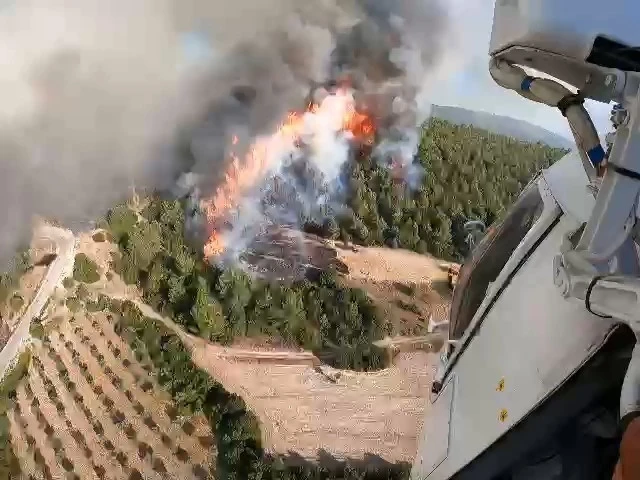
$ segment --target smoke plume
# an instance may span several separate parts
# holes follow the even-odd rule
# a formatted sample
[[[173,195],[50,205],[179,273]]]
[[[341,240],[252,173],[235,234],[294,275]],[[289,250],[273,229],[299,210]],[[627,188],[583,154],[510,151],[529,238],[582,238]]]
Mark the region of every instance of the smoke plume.
[[[180,181],[205,196],[211,194],[224,179],[231,136],[237,136],[245,149],[257,136],[269,134],[289,111],[305,107],[311,95],[324,96],[323,92],[348,78],[358,100],[365,102],[379,124],[381,142],[377,152],[382,158],[400,152],[404,162],[418,143],[411,133],[424,115],[416,101],[431,68],[440,60],[446,38],[446,14],[437,0],[316,0],[304,2],[297,0],[110,0],[19,0],[0,5],[0,169],[0,222],[0,256],[4,261],[28,236],[33,215],[49,217],[76,228],[103,214],[115,202],[129,196],[131,187],[171,190],[182,172],[193,172]],[[338,154],[326,161],[345,161]],[[324,166],[325,177],[336,170]],[[292,165],[284,162],[280,174]],[[305,204],[319,201],[311,195]]]

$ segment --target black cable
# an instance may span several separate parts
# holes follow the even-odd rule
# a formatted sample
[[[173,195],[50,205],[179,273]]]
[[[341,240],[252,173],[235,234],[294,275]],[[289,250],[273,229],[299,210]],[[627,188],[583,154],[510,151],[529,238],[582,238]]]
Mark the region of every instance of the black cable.
[[[602,276],[597,276],[593,277],[587,289],[585,299],[585,305],[587,310],[591,313],[601,318],[613,318],[609,315],[604,315],[594,312],[591,308],[590,295],[591,297],[592,289],[594,288],[598,281],[606,277],[605,275],[600,275]]]

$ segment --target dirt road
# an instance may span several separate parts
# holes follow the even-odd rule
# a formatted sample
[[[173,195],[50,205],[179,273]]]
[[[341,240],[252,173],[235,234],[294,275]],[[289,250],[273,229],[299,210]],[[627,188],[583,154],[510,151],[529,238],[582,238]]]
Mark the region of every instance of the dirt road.
[[[389,462],[404,461],[411,462],[415,456],[418,436],[421,432],[426,400],[435,369],[436,354],[423,351],[400,353],[391,367],[381,371],[367,373],[339,370],[323,365],[311,352],[275,351],[256,351],[224,347],[210,343],[186,333],[170,319],[164,318],[147,305],[136,301],[143,314],[160,320],[177,334],[190,349],[195,363],[224,385],[227,390],[242,397],[261,422],[264,446],[268,451],[308,459],[315,459],[326,453],[335,458],[360,460],[374,456]],[[402,348],[407,343],[438,344],[443,340],[436,334],[415,339],[385,339],[392,345]]]
[[[0,353],[0,378],[2,378],[11,362],[24,347],[25,343],[28,339],[31,320],[41,314],[55,289],[67,275],[71,274],[73,269],[75,246],[75,239],[71,231],[47,225],[43,225],[36,234],[40,237],[49,239],[56,243],[56,259],[51,263],[47,272],[34,297],[7,343]]]

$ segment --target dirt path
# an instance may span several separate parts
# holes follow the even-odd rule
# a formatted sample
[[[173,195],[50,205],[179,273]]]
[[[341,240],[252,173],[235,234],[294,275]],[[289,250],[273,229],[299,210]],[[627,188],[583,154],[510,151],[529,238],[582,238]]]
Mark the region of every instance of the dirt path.
[[[280,453],[293,453],[313,460],[322,449],[339,458],[363,458],[368,455],[376,455],[388,461],[412,461],[415,455],[429,389],[435,369],[436,355],[422,351],[398,354],[392,367],[379,372],[363,373],[337,370],[323,365],[310,352],[258,351],[229,348],[214,345],[186,333],[171,320],[163,317],[146,305],[136,302],[145,315],[158,319],[178,334],[191,350],[194,362],[223,384],[226,389],[241,396],[250,408],[259,418],[262,426],[263,442],[267,450]]]
[[[57,257],[51,264],[44,279],[40,285],[32,301],[27,308],[18,325],[15,329],[7,343],[0,353],[0,378],[3,377],[8,367],[16,356],[23,348],[29,337],[29,330],[31,322],[34,317],[39,317],[56,287],[62,282],[63,278],[71,273],[73,269],[75,246],[75,239],[70,231],[46,225],[39,230],[39,235],[44,238],[48,238],[55,242]]]

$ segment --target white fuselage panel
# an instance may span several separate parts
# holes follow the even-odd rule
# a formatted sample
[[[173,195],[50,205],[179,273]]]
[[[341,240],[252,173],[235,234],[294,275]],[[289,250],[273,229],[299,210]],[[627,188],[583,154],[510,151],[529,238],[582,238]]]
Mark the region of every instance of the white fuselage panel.
[[[488,288],[487,297],[461,340],[444,383],[454,382],[453,388],[446,389],[448,395],[441,395],[427,409],[425,427],[412,472],[413,480],[447,480],[484,451],[548,397],[587,361],[601,347],[613,324],[587,312],[584,305],[564,299],[553,283],[552,259],[559,251],[564,235],[575,230],[583,220],[565,212],[558,220],[559,208],[555,210],[556,224],[548,218],[541,218],[513,254],[496,281]],[[546,175],[555,188],[562,188],[562,178],[568,179],[566,183],[582,182],[581,176]],[[441,427],[449,423],[449,432],[430,431],[430,426]],[[430,439],[440,444],[446,441],[448,447],[444,456],[441,446],[432,446]],[[447,417],[437,421],[428,421],[431,414]],[[588,195],[585,188],[572,190],[577,194]],[[582,168],[579,159],[574,159],[575,168]],[[567,208],[568,200],[559,201]],[[587,204],[593,201],[583,197]],[[566,163],[574,160],[567,157]]]

